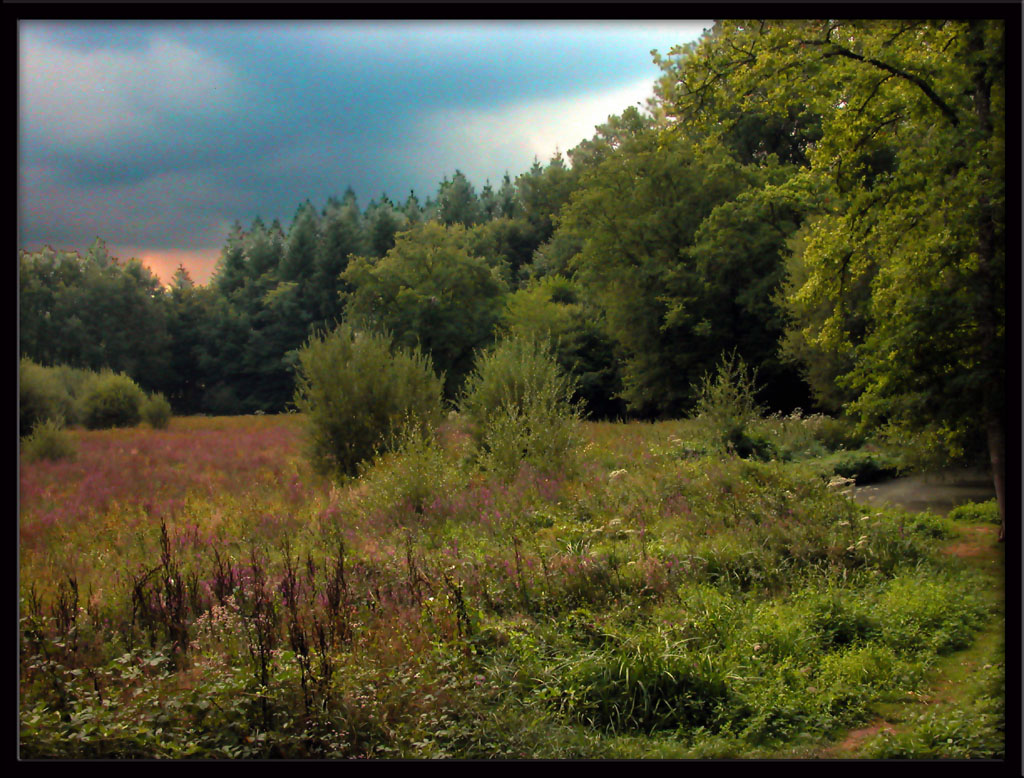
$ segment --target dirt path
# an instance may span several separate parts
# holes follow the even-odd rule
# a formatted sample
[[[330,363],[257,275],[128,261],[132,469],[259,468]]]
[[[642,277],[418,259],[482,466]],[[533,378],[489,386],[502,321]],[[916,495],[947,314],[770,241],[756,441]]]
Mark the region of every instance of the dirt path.
[[[854,488],[852,496],[859,501],[878,506],[888,503],[916,512],[927,510],[944,515],[955,506],[968,501],[982,501],[995,497],[992,484],[984,473],[961,473],[951,475],[912,476],[880,484]],[[943,552],[979,564],[995,564],[1000,557],[1002,550],[998,542],[998,527],[994,525],[961,526],[961,534],[944,548]],[[883,731],[895,732],[900,725],[880,716],[865,726],[848,732],[843,740],[820,751],[816,757],[826,759],[854,759],[863,742]],[[947,697],[951,681],[941,681],[920,700],[926,703],[942,702]]]

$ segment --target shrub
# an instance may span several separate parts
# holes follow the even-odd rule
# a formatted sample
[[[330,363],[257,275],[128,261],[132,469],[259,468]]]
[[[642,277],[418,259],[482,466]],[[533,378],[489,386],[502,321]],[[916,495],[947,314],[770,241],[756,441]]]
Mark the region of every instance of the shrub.
[[[949,520],[973,523],[987,523],[1000,524],[1001,520],[997,501],[992,499],[984,502],[967,502],[951,509],[947,516]]]
[[[25,438],[22,443],[22,453],[25,461],[32,462],[42,459],[54,461],[74,458],[77,453],[76,447],[68,434],[62,430],[61,420],[46,419],[36,425],[32,433]]]
[[[81,420],[88,429],[103,429],[115,427],[133,427],[141,421],[141,408],[146,395],[139,386],[125,374],[103,371],[88,384],[80,403]]]
[[[845,418],[836,418],[825,416],[819,416],[815,425],[815,436],[829,451],[858,448],[865,443],[865,436],[856,426],[853,422]]]
[[[835,474],[848,478],[853,478],[857,484],[868,484],[894,477],[899,474],[899,464],[893,457],[884,454],[861,449],[853,451],[841,451],[823,459],[831,468]]]
[[[395,450],[375,457],[372,463],[364,463],[361,478],[368,485],[367,504],[388,511],[397,507],[410,510],[415,514],[423,514],[434,500],[449,496],[465,485],[465,480],[458,466],[448,456],[432,432],[415,426],[403,429],[395,437]]]
[[[65,365],[58,365],[47,369],[54,378],[63,388],[66,394],[64,402],[65,402],[64,418],[67,425],[76,425],[82,423],[80,407],[80,402],[86,390],[98,374],[94,371],[83,368],[76,368]]]
[[[48,420],[58,422],[58,426],[63,426],[63,422],[70,420],[73,404],[70,396],[52,369],[41,366],[24,357],[19,363],[19,424],[21,436],[29,435],[41,423]]]
[[[468,378],[459,409],[470,421],[474,439],[480,450],[480,458],[485,469],[513,477],[524,461],[547,473],[572,466],[572,456],[580,442],[580,408],[572,400],[575,384],[559,365],[548,342],[530,338],[507,338],[479,355],[473,372]]]
[[[359,465],[381,451],[393,450],[398,442],[397,432],[411,424],[433,428],[441,420],[443,379],[435,375],[430,358],[417,349],[394,347],[390,335],[358,330],[343,322],[333,332],[314,335],[299,352],[295,406],[307,416],[308,453],[314,469],[319,473],[339,478],[356,475]]]
[[[171,405],[162,393],[154,393],[145,400],[140,409],[142,419],[154,429],[163,429],[168,426],[172,413]]]
[[[704,375],[696,388],[698,396],[696,408],[699,422],[712,445],[745,457],[756,455],[763,458],[770,453],[770,444],[763,438],[752,433],[750,428],[761,416],[761,410],[755,401],[756,388],[756,370],[750,370],[740,356],[734,351],[731,355],[723,355],[714,377],[709,373]]]

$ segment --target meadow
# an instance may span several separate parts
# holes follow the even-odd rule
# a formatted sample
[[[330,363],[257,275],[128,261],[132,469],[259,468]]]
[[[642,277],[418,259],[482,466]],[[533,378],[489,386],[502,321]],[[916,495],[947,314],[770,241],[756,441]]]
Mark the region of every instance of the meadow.
[[[468,434],[455,413],[429,440],[377,458],[355,478],[335,482],[313,473],[303,453],[303,416],[177,417],[164,429],[67,430],[77,452],[71,459],[20,462],[20,754],[22,758],[737,758],[822,756],[846,734],[900,708],[901,727],[866,738],[852,756],[1003,758],[1002,561],[985,567],[943,550],[989,518],[987,508],[969,508],[949,517],[859,506],[842,492],[841,469],[855,459],[821,417],[765,420],[759,434],[788,456],[763,461],[707,453],[694,422],[585,423],[579,455],[555,474],[524,467],[503,476],[475,466]],[[979,668],[942,709],[924,704],[949,661],[972,651]]]

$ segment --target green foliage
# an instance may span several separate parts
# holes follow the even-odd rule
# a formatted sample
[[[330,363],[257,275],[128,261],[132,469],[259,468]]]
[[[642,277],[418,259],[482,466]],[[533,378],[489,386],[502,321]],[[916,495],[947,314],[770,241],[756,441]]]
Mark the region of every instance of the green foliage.
[[[167,328],[167,295],[158,278],[136,258],[122,261],[110,256],[105,243],[98,239],[83,255],[44,249],[38,252],[21,252],[19,256],[19,300],[20,348],[22,355],[43,364],[62,364],[96,371],[106,368],[123,372],[153,388],[164,388],[175,381],[169,365],[170,340]]]
[[[1005,711],[1005,664],[1001,655],[997,661],[987,664],[973,673],[967,685],[966,703],[962,705],[932,705],[902,724],[896,732],[886,730],[865,743],[862,754],[866,759],[912,759],[925,760],[948,759],[1004,759],[1006,754]]]
[[[947,515],[948,520],[974,523],[990,523],[999,524],[1001,520],[998,505],[995,499],[982,502],[966,502],[951,509]]]
[[[975,429],[998,430],[1004,407],[1005,269],[1005,118],[1004,22],[980,19],[930,22],[900,20],[720,22],[687,57],[664,63],[673,83],[668,110],[714,135],[728,132],[746,111],[783,117],[795,103],[820,118],[821,137],[807,153],[807,164],[778,186],[809,206],[806,228],[794,250],[784,301],[790,317],[790,353],[805,361],[820,389],[835,381],[841,390],[831,396],[869,423],[888,422],[914,432],[940,433],[946,455],[956,456]],[[992,435],[993,455],[1001,458],[999,436]]]
[[[868,484],[892,478],[898,475],[901,469],[901,463],[893,457],[881,452],[863,449],[848,451],[839,451],[824,457],[819,460],[820,465],[841,476],[854,479],[857,484]]]
[[[644,127],[582,178],[581,185],[563,210],[558,230],[577,235],[583,247],[569,265],[606,316],[608,334],[614,338],[622,363],[623,396],[632,411],[680,415],[692,402],[688,384],[699,374],[710,367],[727,344],[714,337],[714,313],[699,304],[700,281],[686,247],[691,246],[700,224],[718,204],[733,197],[747,185],[739,167],[716,152],[703,153],[687,142],[662,146],[657,133]]]
[[[674,729],[712,724],[718,704],[729,694],[722,665],[712,654],[689,650],[685,642],[654,632],[618,640],[611,638],[601,648],[581,654],[547,669],[549,680],[539,691],[539,695],[562,712],[599,729],[650,732],[661,729]]]
[[[474,371],[469,377],[460,404],[460,410],[470,422],[485,468],[513,477],[523,462],[548,473],[572,467],[574,454],[580,442],[580,410],[572,400],[574,382],[559,366],[548,341],[524,338],[506,338],[479,354]]]
[[[44,459],[55,461],[66,459],[73,459],[77,453],[77,448],[69,434],[62,429],[62,425],[59,419],[47,419],[36,424],[31,434],[22,438],[21,445],[22,456],[25,461],[32,462]]]
[[[142,406],[146,399],[143,390],[127,375],[104,370],[92,380],[84,392],[80,402],[80,411],[82,422],[88,429],[102,429],[116,427],[132,427],[140,423]]]
[[[509,296],[502,322],[504,330],[513,337],[550,340],[559,364],[577,383],[575,397],[581,401],[590,418],[614,418],[624,413],[624,404],[615,397],[621,388],[619,369],[614,353],[614,343],[605,331],[601,310],[587,303],[581,283],[556,275],[550,275],[532,281]]]
[[[480,222],[483,216],[481,206],[473,186],[461,172],[456,170],[451,182],[444,178],[439,188],[436,204],[437,220],[445,226],[460,224],[468,228]]]
[[[394,247],[381,259],[354,256],[343,278],[355,289],[348,298],[347,315],[393,333],[396,342],[408,348],[419,346],[429,355],[437,369],[445,374],[445,395],[452,398],[472,365],[474,351],[489,343],[502,306],[507,287],[498,270],[468,251],[466,229],[458,224],[447,228],[435,222],[427,222],[399,235]]]
[[[723,354],[714,377],[709,373],[704,375],[695,391],[697,397],[696,414],[709,440],[721,450],[733,452],[742,457],[771,458],[771,443],[751,429],[763,413],[755,399],[758,390],[756,369],[751,370],[735,351],[728,355]]]
[[[908,517],[904,523],[905,527],[912,532],[931,538],[949,539],[957,537],[958,533],[952,521],[947,517],[940,516],[929,511],[923,511]],[[998,523],[998,514],[996,514],[996,523]]]
[[[23,437],[30,434],[37,426],[46,421],[54,421],[61,427],[65,421],[72,421],[73,400],[53,370],[41,366],[26,358],[21,358],[19,365],[19,434]]]
[[[170,404],[162,393],[153,393],[142,404],[140,410],[142,420],[155,429],[165,429],[168,425],[172,414],[172,410]]]
[[[818,413],[805,415],[798,409],[788,415],[774,414],[752,424],[755,437],[765,440],[780,459],[785,461],[821,459],[831,452],[860,448],[866,440],[847,419],[835,418]]]
[[[310,460],[317,471],[338,478],[355,475],[360,463],[373,457],[378,451],[391,449],[397,442],[396,433],[405,425],[411,424],[432,427],[440,420],[442,380],[435,375],[430,358],[418,350],[395,346],[388,335],[355,329],[343,322],[331,332],[313,336],[299,352],[295,405],[307,417],[307,434]]]
[[[264,462],[229,492],[192,489],[185,520],[164,525],[159,539],[119,531],[129,522],[160,510],[167,489],[154,481],[136,495],[98,493],[86,520],[52,521],[53,469],[23,463],[23,590],[19,679],[22,755],[34,758],[292,758],[765,757],[814,752],[876,715],[876,707],[926,693],[937,657],[971,644],[995,611],[991,575],[940,551],[943,525],[934,515],[870,511],[829,490],[806,464],[765,463],[691,452],[678,454],[694,422],[586,425],[591,442],[576,470],[541,475],[525,467],[514,481],[491,478],[464,467],[468,435],[453,420],[437,437],[422,426],[404,426],[392,437],[393,447],[358,467],[359,480],[326,488],[294,454],[293,419],[267,416],[245,420],[195,420],[222,438],[255,425],[274,434],[236,454]],[[893,753],[994,754],[1005,739],[997,712],[1003,692],[989,672],[972,701],[912,725],[921,738],[889,743]],[[117,445],[101,450],[115,472],[150,454],[166,437],[143,429],[114,435]],[[185,439],[167,472],[181,477],[197,455]],[[62,468],[58,476],[76,490],[90,469]],[[209,482],[208,457],[193,467],[194,484]],[[76,577],[53,582],[54,562]]]
[[[368,495],[364,502],[371,508],[377,508],[387,511],[397,510],[416,515],[423,514],[429,505],[435,501],[451,498],[466,482],[465,474],[440,445],[433,431],[409,424],[397,433],[393,451],[379,454],[361,467],[361,482],[368,486]]]
[[[784,326],[773,296],[782,278],[786,241],[802,220],[802,205],[796,198],[776,193],[772,186],[789,173],[778,165],[741,165],[720,146],[700,143],[687,127],[676,126],[677,134],[668,135],[634,112],[625,112],[613,133],[615,142],[595,142],[577,155],[585,169],[569,203],[562,210],[554,237],[538,254],[536,270],[561,266],[570,251],[569,267],[607,318],[607,333],[614,339],[622,373],[622,396],[636,413],[679,416],[691,410],[694,399],[690,389],[698,376],[712,368],[723,350],[736,348],[765,372],[772,401],[788,410],[805,399],[805,392],[794,371],[777,360],[777,340]]]

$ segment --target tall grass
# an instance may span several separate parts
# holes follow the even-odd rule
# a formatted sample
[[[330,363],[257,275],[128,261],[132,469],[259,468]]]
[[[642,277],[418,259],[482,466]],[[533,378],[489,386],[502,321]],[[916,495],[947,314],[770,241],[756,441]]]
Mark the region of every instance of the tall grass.
[[[365,463],[358,476],[339,485],[317,475],[301,452],[301,418],[284,416],[241,419],[174,419],[167,430],[72,431],[81,451],[75,461],[21,463],[21,754],[26,757],[207,758],[459,757],[464,758],[739,757],[828,740],[871,717],[874,704],[920,692],[935,659],[968,644],[993,612],[974,572],[939,552],[942,539],[905,513],[863,509],[828,488],[824,479],[800,465],[698,455],[684,443],[691,424],[585,425],[578,469],[564,474],[521,466],[514,477],[475,468],[457,419],[435,434],[408,434],[403,444]]]

